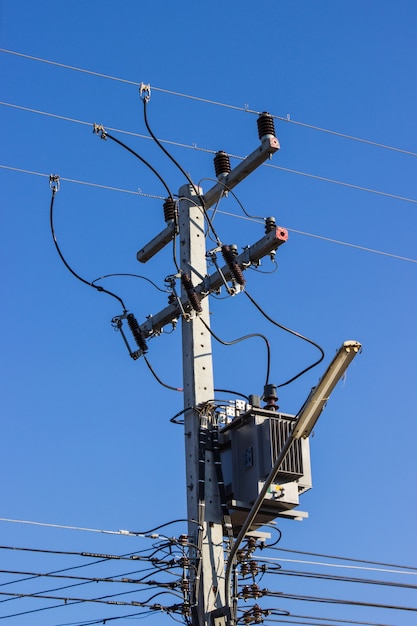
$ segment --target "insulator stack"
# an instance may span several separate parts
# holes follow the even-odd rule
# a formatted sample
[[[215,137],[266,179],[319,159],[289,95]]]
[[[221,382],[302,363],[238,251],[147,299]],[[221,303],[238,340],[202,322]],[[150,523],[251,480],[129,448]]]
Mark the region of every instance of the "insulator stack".
[[[194,289],[190,276],[186,273],[181,273],[181,281],[185,291],[188,297],[188,299],[192,307],[196,312],[201,313],[203,309],[202,309],[199,298],[197,294]]]
[[[246,282],[244,278],[242,270],[236,261],[235,258],[237,251],[235,246],[223,245],[221,249],[223,257],[225,261],[228,266],[233,278],[238,284],[243,286]]]
[[[240,572],[243,578],[248,575],[250,570],[249,566],[247,562],[242,563],[240,571]]]
[[[143,353],[147,353],[148,349],[146,342],[143,336],[138,323],[133,313],[129,313],[126,318],[128,325],[130,329],[135,341],[137,345]]]
[[[254,577],[259,573],[259,569],[258,564],[256,561],[251,561],[250,566],[250,571],[252,576]]]
[[[261,142],[265,138],[271,137],[275,137],[275,131],[274,120],[271,114],[267,112],[263,112],[257,119],[258,135]]]
[[[218,179],[227,176],[231,171],[230,159],[228,154],[223,151],[220,151],[215,154],[214,160],[215,174]]]
[[[265,409],[274,411],[278,410],[279,406],[278,407],[277,402],[278,398],[276,390],[277,389],[276,385],[269,384],[264,386],[264,400],[266,403]]]
[[[269,217],[265,218],[265,234],[267,234],[275,230],[276,228],[276,222],[274,217]]]
[[[177,206],[175,200],[172,198],[167,198],[164,203],[163,205],[164,217],[166,223],[175,222],[177,221]]]
[[[253,608],[253,613],[254,623],[257,624],[263,623],[263,612],[259,606],[260,605],[255,605]]]

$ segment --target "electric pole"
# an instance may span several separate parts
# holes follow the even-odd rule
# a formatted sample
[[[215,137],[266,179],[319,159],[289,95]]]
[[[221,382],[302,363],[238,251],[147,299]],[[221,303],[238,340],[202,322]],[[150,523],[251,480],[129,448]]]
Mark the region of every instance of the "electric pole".
[[[206,211],[280,148],[275,135],[272,117],[264,112],[257,121],[261,145],[231,171],[229,157],[221,152],[217,165],[215,158],[216,175],[219,181],[203,195],[202,190],[190,183],[179,189],[178,224],[170,218],[165,229],[137,253],[138,261],[145,263],[178,235],[180,246],[180,275],[182,286],[181,296],[172,297],[168,306],[140,326],[140,332],[146,337],[156,334],[166,325],[182,317],[182,342],[185,440],[188,535],[192,545],[190,571],[190,612],[193,626],[228,626],[229,608],[225,604],[225,561],[223,539],[228,531],[232,537],[232,530],[226,528],[212,443],[212,433],[216,426],[210,404],[215,399],[208,296],[222,287],[237,293],[236,273],[257,262],[263,257],[274,253],[288,238],[286,230],[277,226],[272,218],[264,236],[240,254],[219,242],[211,257],[217,269],[209,276],[207,272],[207,256],[205,231],[211,224]],[[220,268],[216,260],[217,251],[222,253],[226,264]],[[229,287],[228,280],[234,287]]]

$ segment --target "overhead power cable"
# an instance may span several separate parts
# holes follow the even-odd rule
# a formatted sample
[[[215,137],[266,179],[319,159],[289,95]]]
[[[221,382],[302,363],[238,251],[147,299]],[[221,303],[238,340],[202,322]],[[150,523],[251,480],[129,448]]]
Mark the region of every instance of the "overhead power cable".
[[[417,199],[390,193],[342,181],[281,166],[270,163],[263,163],[261,167],[266,167],[278,170],[337,185],[398,200],[417,204]],[[18,109],[51,117],[85,125],[90,125],[89,122],[79,120],[17,105],[4,102],[0,102],[0,105],[12,107]],[[215,155],[217,151],[209,149],[197,147],[196,145],[190,145],[163,139],[158,139],[160,143],[203,152]],[[107,126],[107,129],[112,131],[130,135],[145,139],[152,139],[144,135]],[[240,155],[229,154],[229,157],[242,161],[246,158]],[[91,126],[95,125],[91,122]]]
[[[8,518],[0,518],[0,522],[17,523],[22,524],[31,525],[61,529],[73,530],[90,532],[108,534],[126,536],[133,536],[146,537],[148,533],[143,533],[125,530],[113,530],[99,529],[66,525],[50,523],[41,522],[29,520],[14,519]],[[158,538],[155,536],[151,538]],[[161,526],[157,528],[161,528]]]
[[[273,118],[284,122],[350,140],[355,141],[376,147],[412,156],[417,156],[416,152],[396,147],[348,134],[299,121],[293,119],[288,115],[284,117],[276,114],[271,114]],[[140,87],[143,83],[106,74],[74,66],[53,61],[7,49],[0,48],[0,52],[70,70],[134,86]],[[250,108],[246,106],[233,105],[205,98],[166,89],[152,85],[152,90],[169,95],[185,98],[190,100],[223,108],[258,115],[262,112]]]
[[[270,546],[274,551],[311,556],[330,559],[335,560],[352,562],[365,564],[372,565],[378,565],[384,567],[391,568],[406,569],[411,570],[417,572],[417,566],[400,565],[378,561],[368,560],[343,556],[339,555],[331,555],[306,551],[299,550],[280,547],[274,547]]]
[[[413,263],[417,263],[417,259],[403,256],[343,241],[286,227],[288,231],[304,236],[311,237],[320,240],[380,255],[395,259]],[[60,182],[68,182],[72,184],[78,184],[106,190],[129,194],[150,199],[164,200],[164,197],[151,194],[144,193],[140,190],[130,190],[71,178],[60,176]],[[0,169],[47,178],[51,175],[31,170],[4,165],[0,164]],[[262,223],[256,218],[242,216],[229,212],[217,209],[217,213],[222,214],[236,219],[240,219]]]

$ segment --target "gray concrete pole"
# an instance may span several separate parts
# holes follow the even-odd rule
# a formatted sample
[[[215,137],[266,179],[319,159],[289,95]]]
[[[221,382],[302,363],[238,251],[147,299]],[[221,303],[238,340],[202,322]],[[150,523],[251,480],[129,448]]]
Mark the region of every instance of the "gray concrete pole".
[[[201,300],[202,313],[192,312],[189,319],[182,319],[183,378],[184,394],[185,422],[185,441],[187,492],[187,513],[189,521],[189,537],[199,547],[193,550],[197,569],[191,566],[190,571],[191,598],[198,604],[193,616],[193,626],[211,626],[210,612],[224,606],[224,563],[222,511],[212,450],[204,449],[203,441],[212,428],[211,411],[200,412],[193,408],[214,399],[214,391],[211,336],[201,320],[209,327],[209,298]],[[207,274],[205,232],[206,223],[199,197],[191,185],[180,187],[179,216],[180,261],[181,270],[190,276],[194,285],[200,282]]]

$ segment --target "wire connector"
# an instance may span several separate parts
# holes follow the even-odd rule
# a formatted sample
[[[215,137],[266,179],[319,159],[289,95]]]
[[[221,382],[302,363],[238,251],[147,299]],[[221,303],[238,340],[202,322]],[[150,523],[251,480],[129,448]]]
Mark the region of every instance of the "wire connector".
[[[151,101],[150,100],[151,94],[151,88],[150,84],[146,84],[142,82],[139,88],[139,92],[141,99],[147,102]]]
[[[60,187],[60,179],[59,175],[53,174],[52,173],[49,177],[49,184],[50,188],[54,194],[59,191]]]
[[[101,125],[94,123],[93,128],[93,134],[95,134],[100,135],[101,139],[106,140],[107,138],[107,134],[105,129],[103,125]]]

